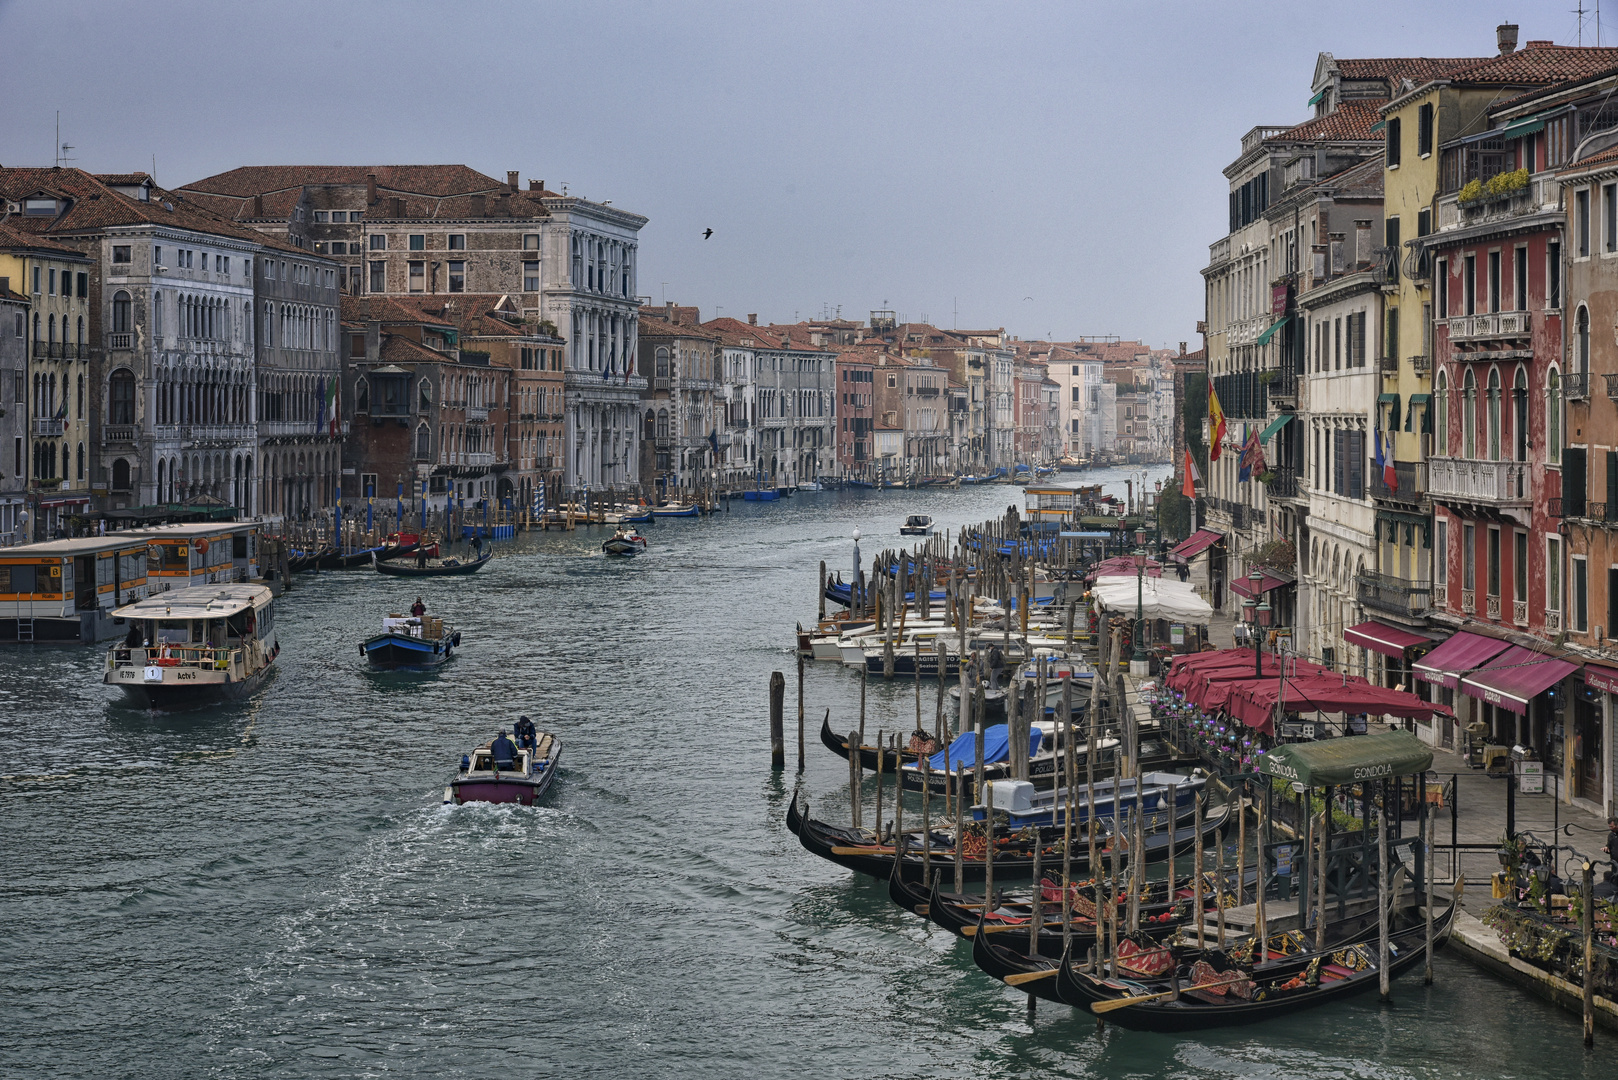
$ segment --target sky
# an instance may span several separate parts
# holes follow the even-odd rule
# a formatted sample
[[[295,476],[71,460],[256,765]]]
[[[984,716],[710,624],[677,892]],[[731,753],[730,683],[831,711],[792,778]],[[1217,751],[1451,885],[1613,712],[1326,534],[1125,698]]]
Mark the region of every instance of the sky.
[[[72,165],[98,172],[152,171],[169,188],[245,164],[465,164],[502,180],[508,170],[648,217],[640,236],[639,292],[717,314],[776,322],[885,309],[947,328],[1003,328],[1025,339],[1107,335],[1197,349],[1208,247],[1225,233],[1227,183],[1221,174],[1251,126],[1304,121],[1316,56],[1492,56],[1497,23],[1518,22],[1521,38],[1579,42],[1576,0],[1520,0],[1509,7],[1477,2],[1227,3],[682,2],[317,2],[231,3],[0,0],[0,166],[50,165],[55,159],[57,113]],[[1594,0],[1585,0],[1584,44],[1595,44]],[[1614,24],[1600,42],[1618,44],[1618,0],[1609,0]]]

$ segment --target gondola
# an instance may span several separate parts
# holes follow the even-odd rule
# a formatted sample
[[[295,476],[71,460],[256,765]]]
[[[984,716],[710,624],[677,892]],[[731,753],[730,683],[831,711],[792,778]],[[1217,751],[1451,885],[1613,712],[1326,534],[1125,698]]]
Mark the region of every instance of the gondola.
[[[904,747],[897,751],[864,745],[859,748],[860,767],[864,771],[876,771],[878,766],[878,756],[880,752],[883,775],[892,775],[902,763],[916,763],[921,753]],[[829,724],[829,709],[825,715],[820,733],[821,742],[834,753],[846,760],[849,755],[847,736],[838,737]]]
[[[1322,952],[1301,952],[1249,969],[1202,959],[1159,990],[1164,980],[1150,983],[1106,979],[1073,970],[1070,957],[1065,957],[1056,976],[1058,995],[1072,1006],[1089,1009],[1103,1002],[1162,994],[1157,999],[1112,1008],[1098,1015],[1132,1030],[1174,1033],[1259,1022],[1348,997],[1379,985],[1376,919],[1374,911],[1333,929],[1337,941]],[[1401,928],[1389,934],[1389,979],[1394,978],[1425,958],[1426,924],[1412,913]],[[1459,902],[1459,885],[1447,908],[1433,919],[1434,948],[1447,940]]]
[[[881,880],[892,875],[896,848],[890,843],[878,843],[872,831],[821,823],[799,812],[796,793],[789,809],[787,823],[805,849],[836,864]],[[1027,880],[1032,874],[1034,860],[1026,844],[1012,837],[999,836],[994,861],[997,880]],[[908,878],[919,878],[922,871],[922,854],[916,834],[905,834],[901,872]],[[1041,829],[1044,867],[1061,865],[1061,829]],[[1144,855],[1148,863],[1168,858],[1169,834],[1164,830],[1146,834]],[[930,861],[953,870],[954,848],[943,844],[950,834],[935,829]],[[1193,828],[1189,811],[1178,818],[1173,836],[1176,851],[1191,850]],[[1071,868],[1075,875],[1088,873],[1088,841],[1074,835]],[[963,856],[963,881],[979,882],[985,879],[985,861],[980,855]],[[1203,839],[1222,828],[1230,810],[1227,803],[1203,820]],[[1128,866],[1131,856],[1127,848],[1118,853],[1119,869]],[[1111,856],[1105,845],[1114,839],[1109,835],[1102,848]]]
[[[384,546],[375,546],[346,552],[333,549],[321,554],[319,561],[319,569],[350,569],[368,564],[373,553],[382,558],[389,557]]]
[[[324,547],[319,549],[306,551],[299,549],[294,549],[289,553],[288,562],[288,572],[297,573],[311,571],[318,568],[323,558],[328,554],[335,552],[334,548]]]
[[[1003,982],[1015,975],[1038,975],[1017,986],[1023,992],[1058,1003],[1064,1003],[1058,993],[1056,977],[1059,971],[1059,959],[1024,953],[991,940],[990,935],[982,932],[984,928],[980,919],[979,932],[972,936],[972,958],[980,970]],[[1072,943],[1076,948],[1081,942],[1076,937]],[[1056,942],[1060,949],[1061,939],[1059,934]],[[1046,947],[1042,940],[1040,948]],[[1026,943],[1026,934],[1021,940]]]
[[[386,575],[405,577],[425,577],[466,575],[474,573],[488,563],[493,556],[492,548],[475,560],[447,565],[420,567],[405,563],[382,562],[373,558],[373,566],[377,571]]]

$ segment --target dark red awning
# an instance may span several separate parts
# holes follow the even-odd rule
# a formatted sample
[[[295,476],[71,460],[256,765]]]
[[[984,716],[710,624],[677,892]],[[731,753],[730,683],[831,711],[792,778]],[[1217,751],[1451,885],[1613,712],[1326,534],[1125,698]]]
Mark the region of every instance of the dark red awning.
[[[1252,591],[1249,579],[1245,575],[1231,579],[1230,590],[1237,595],[1249,598],[1255,598],[1256,594]],[[1281,586],[1291,584],[1290,580],[1264,573],[1256,593],[1261,594]]]
[[[1413,665],[1414,676],[1423,681],[1453,689],[1457,688],[1460,677],[1484,666],[1489,661],[1508,648],[1510,643],[1462,631],[1456,633]]]
[[[1521,646],[1512,646],[1498,656],[1485,668],[1460,678],[1459,688],[1463,693],[1519,714],[1524,714],[1531,699],[1577,670],[1578,664],[1543,655]]]
[[[1195,557],[1213,545],[1224,540],[1224,534],[1205,529],[1198,529],[1189,537],[1171,550],[1171,555],[1183,560],[1188,560]]]
[[[1344,640],[1390,657],[1402,657],[1405,651],[1411,647],[1433,645],[1432,639],[1377,620],[1372,620],[1344,630]]]

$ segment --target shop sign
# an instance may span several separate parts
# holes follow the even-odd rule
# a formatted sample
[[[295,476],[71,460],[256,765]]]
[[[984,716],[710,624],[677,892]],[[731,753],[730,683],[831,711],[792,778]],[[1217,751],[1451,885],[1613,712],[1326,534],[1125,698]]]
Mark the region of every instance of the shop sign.
[[[1592,664],[1587,664],[1584,669],[1583,680],[1586,686],[1610,693],[1618,693],[1618,670],[1602,667]]]
[[[1543,762],[1527,760],[1516,762],[1518,791],[1524,793],[1543,793],[1544,787]]]

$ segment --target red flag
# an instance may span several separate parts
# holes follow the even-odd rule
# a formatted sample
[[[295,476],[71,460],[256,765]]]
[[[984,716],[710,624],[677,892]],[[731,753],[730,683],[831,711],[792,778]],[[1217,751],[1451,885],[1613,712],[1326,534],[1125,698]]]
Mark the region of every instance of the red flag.
[[[1398,483],[1394,460],[1391,432],[1388,437],[1387,451],[1385,455],[1383,477],[1385,486],[1391,491],[1398,491]],[[1379,432],[1377,438],[1381,437]]]
[[[1185,476],[1181,494],[1188,498],[1195,498],[1195,483],[1201,479],[1192,456],[1187,448],[1185,452]]]

